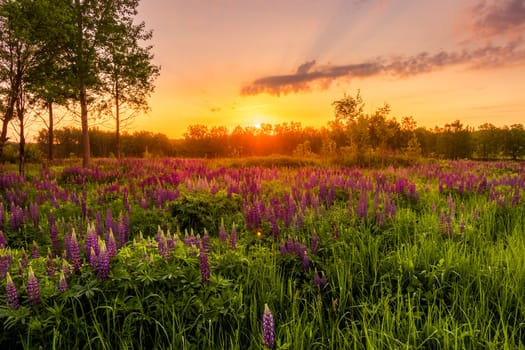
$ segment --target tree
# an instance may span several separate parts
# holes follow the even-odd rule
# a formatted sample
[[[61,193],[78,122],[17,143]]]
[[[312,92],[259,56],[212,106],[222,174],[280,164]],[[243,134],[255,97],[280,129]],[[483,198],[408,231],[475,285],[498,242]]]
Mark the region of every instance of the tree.
[[[356,96],[354,97],[344,94],[344,97],[339,100],[334,101],[332,104],[334,106],[335,118],[335,123],[332,124],[332,127],[343,127],[348,135],[350,146],[353,147],[354,139],[352,129],[357,123],[361,127],[365,124],[363,118],[365,118],[364,111],[364,103],[360,94],[360,90],[358,90]],[[360,139],[361,135],[359,135]]]
[[[120,132],[125,123],[130,121],[136,116],[136,112],[141,111],[148,112],[148,106],[147,99],[154,89],[153,81],[158,77],[160,68],[151,63],[153,56],[151,52],[152,46],[141,47],[139,43],[152,39],[152,31],[146,31],[144,22],[138,24],[134,24],[132,15],[124,15],[119,22],[109,24],[107,40],[104,45],[104,80],[105,88],[110,98],[106,103],[106,110],[113,115],[116,123],[115,133],[116,145],[116,156],[120,159],[121,151]],[[123,113],[125,109],[129,110],[127,114]]]
[[[525,129],[523,124],[514,124],[509,127],[504,127],[504,154],[512,158],[512,160],[516,160],[525,154]]]
[[[82,134],[83,156],[83,167],[89,166],[90,160],[89,123],[88,115],[89,108],[96,96],[104,92],[104,79],[110,71],[105,63],[111,62],[114,68],[118,67],[117,72],[119,77],[127,77],[122,68],[131,62],[135,62],[135,59],[125,60],[129,52],[122,51],[122,45],[138,42],[133,36],[137,34],[137,27],[130,24],[137,12],[139,0],[74,0],[70,3],[71,25],[67,28],[74,28],[69,34],[68,49],[67,55],[76,91],[75,98],[80,103],[80,114]],[[112,52],[121,56],[118,60],[110,59],[111,53],[108,49],[114,43],[117,48]],[[150,57],[148,48],[143,51],[138,50],[140,58],[146,55]],[[120,90],[117,95],[122,98]],[[143,35],[143,29],[138,32]],[[143,24],[138,27],[143,28]]]

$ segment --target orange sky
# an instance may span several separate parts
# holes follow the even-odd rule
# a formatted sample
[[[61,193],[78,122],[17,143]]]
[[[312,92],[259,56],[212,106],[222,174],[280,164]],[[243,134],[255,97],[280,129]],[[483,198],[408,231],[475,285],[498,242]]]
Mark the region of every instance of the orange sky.
[[[161,132],[171,137],[180,137],[190,124],[224,125],[231,129],[237,125],[245,126],[263,123],[301,122],[303,126],[325,126],[333,117],[332,102],[347,93],[353,95],[360,88],[368,113],[388,102],[395,117],[413,116],[419,125],[431,127],[459,119],[466,125],[476,127],[487,121],[499,126],[525,122],[525,36],[525,2],[521,0],[488,1],[351,0],[143,0],[139,8],[139,19],[154,31],[153,43],[156,63],[163,67],[150,101],[151,113],[135,120],[134,129]]]

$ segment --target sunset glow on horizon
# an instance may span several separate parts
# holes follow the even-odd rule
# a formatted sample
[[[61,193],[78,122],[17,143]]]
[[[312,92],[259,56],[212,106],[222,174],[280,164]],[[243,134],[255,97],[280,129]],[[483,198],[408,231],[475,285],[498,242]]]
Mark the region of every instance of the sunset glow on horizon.
[[[399,120],[411,115],[421,127],[441,126],[458,119],[465,125],[476,127],[486,122],[499,126],[525,122],[525,91],[522,84],[525,73],[525,0],[485,1],[480,0],[456,1],[329,0],[325,1],[303,0],[218,0],[202,1],[156,0],[141,2],[138,18],[153,30],[154,62],[162,67],[155,91],[149,100],[152,112],[135,120],[133,129],[160,132],[174,138],[181,137],[189,125],[227,126],[230,131],[238,125],[246,127],[299,121],[304,126],[322,127],[334,118],[332,102],[345,94],[354,95],[359,89],[366,104],[365,112],[369,114],[386,102],[391,105],[391,115]]]

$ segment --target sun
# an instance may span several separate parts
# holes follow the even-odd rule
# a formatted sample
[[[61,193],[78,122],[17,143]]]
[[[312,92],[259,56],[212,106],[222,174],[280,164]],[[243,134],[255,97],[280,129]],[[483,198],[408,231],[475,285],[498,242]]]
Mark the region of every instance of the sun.
[[[252,126],[257,129],[261,129],[261,123],[259,122],[257,122],[252,125]]]

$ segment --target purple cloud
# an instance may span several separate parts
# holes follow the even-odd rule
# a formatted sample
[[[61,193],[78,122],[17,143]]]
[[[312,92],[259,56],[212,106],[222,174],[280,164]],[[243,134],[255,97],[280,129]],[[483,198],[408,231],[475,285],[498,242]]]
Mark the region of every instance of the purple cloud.
[[[388,60],[378,59],[371,61],[345,65],[328,65],[320,66],[314,61],[307,62],[299,66],[294,74],[274,75],[263,77],[255,80],[241,89],[241,95],[254,95],[265,93],[276,96],[308,91],[315,89],[328,89],[333,81],[343,78],[364,78],[382,75],[387,75],[399,77],[408,77],[431,72],[453,65],[466,64],[473,68],[496,67],[516,62],[525,61],[525,50],[520,47],[520,42],[511,42],[504,45],[498,46],[488,45],[480,48],[455,52],[442,51],[432,54],[425,52],[409,57],[395,57]]]

